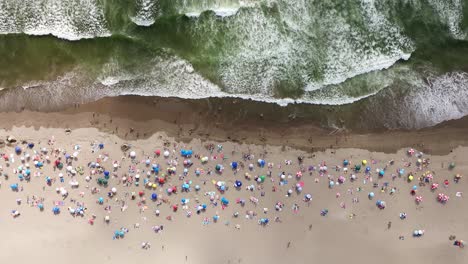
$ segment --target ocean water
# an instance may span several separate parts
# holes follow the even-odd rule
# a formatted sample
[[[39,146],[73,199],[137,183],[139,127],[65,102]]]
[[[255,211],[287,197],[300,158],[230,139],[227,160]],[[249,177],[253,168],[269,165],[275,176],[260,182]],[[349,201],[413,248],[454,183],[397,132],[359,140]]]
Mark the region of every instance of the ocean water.
[[[31,99],[21,99],[25,103],[54,96],[54,104],[94,101],[105,96],[132,95],[192,98],[223,97],[236,97],[285,105],[295,103],[341,107],[355,105],[354,111],[368,111],[387,121],[381,125],[390,128],[417,128],[429,126],[468,114],[468,0],[169,0],[0,0],[0,88],[10,91],[14,89],[38,89]],[[5,105],[13,104],[5,94],[0,102]]]

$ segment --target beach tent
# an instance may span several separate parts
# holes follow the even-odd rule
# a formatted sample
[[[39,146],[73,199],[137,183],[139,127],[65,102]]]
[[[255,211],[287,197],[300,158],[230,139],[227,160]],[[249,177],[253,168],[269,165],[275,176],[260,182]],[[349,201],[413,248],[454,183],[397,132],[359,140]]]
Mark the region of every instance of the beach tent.
[[[181,153],[181,155],[185,157],[189,157],[193,155],[193,151],[191,150],[186,150],[182,149],[180,153]]]
[[[240,188],[242,186],[242,182],[240,180],[236,180],[235,182],[235,186],[236,188]]]

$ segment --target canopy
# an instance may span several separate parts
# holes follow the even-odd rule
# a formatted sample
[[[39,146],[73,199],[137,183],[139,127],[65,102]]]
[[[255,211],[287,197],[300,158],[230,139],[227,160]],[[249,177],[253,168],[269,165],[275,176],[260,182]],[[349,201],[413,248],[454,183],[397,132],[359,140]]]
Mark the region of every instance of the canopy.
[[[193,151],[191,150],[186,150],[182,149],[181,151],[181,155],[185,157],[189,157],[189,156],[193,155]]]

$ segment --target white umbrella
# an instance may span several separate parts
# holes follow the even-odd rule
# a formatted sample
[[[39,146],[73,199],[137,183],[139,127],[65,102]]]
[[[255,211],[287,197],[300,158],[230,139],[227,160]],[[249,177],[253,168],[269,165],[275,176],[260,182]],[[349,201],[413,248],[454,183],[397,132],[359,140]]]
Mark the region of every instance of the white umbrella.
[[[112,193],[116,193],[117,191],[118,190],[114,187],[111,189]]]
[[[130,157],[133,158],[137,157],[136,156],[136,152],[135,151],[131,151],[130,153]]]
[[[164,156],[165,157],[169,157],[170,153],[170,152],[166,150],[166,152],[165,150],[163,154]]]

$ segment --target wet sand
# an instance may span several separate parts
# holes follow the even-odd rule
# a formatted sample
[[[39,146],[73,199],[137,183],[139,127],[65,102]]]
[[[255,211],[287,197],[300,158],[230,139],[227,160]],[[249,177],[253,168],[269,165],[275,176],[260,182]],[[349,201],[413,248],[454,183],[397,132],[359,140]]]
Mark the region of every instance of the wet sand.
[[[347,123],[335,128],[323,123],[325,115],[305,113],[301,105],[282,107],[276,105],[233,99],[186,100],[174,98],[144,97],[136,96],[121,96],[101,99],[95,102],[73,106],[63,110],[51,109],[29,105],[26,110],[15,112],[0,112],[3,128],[8,129],[14,126],[63,128],[84,128],[93,127],[126,140],[148,138],[156,132],[162,131],[178,140],[187,142],[194,138],[205,140],[230,141],[249,144],[283,146],[289,146],[309,152],[322,151],[326,149],[349,148],[358,148],[389,153],[393,153],[402,148],[416,146],[426,153],[437,154],[447,154],[456,147],[468,145],[468,118],[448,121],[433,127],[416,130],[388,130],[381,128],[362,127]],[[313,105],[305,109],[313,110]],[[39,112],[33,109],[42,109]]]

